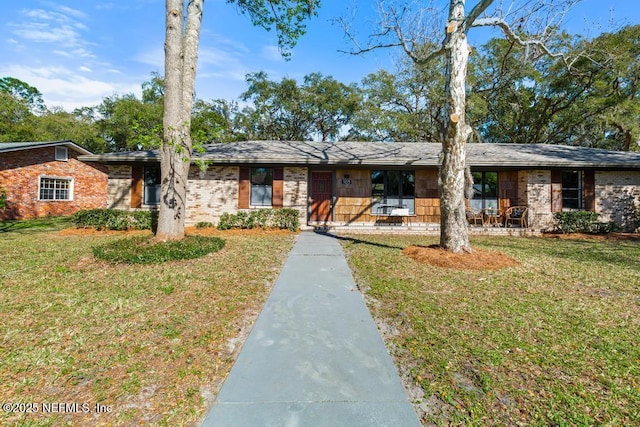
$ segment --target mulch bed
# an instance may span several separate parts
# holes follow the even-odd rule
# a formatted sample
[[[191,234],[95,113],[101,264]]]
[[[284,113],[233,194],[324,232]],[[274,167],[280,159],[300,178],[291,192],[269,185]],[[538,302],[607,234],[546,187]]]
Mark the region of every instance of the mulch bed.
[[[500,252],[489,251],[478,249],[474,249],[469,253],[465,252],[461,253],[452,253],[443,249],[439,245],[425,246],[414,246],[404,248],[403,253],[418,262],[444,268],[470,270],[497,270],[520,265],[517,261],[510,257]]]

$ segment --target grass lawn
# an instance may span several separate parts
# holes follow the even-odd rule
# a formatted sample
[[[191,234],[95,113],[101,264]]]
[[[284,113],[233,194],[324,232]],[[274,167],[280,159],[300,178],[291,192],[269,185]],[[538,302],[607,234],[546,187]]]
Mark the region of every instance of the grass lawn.
[[[37,425],[193,425],[202,417],[231,366],[240,336],[247,332],[262,306],[293,242],[294,233],[235,232],[218,233],[227,242],[222,250],[198,259],[169,262],[157,265],[114,265],[93,259],[91,247],[122,238],[117,232],[74,235],[54,230],[70,225],[64,221],[51,220],[47,223],[0,223],[0,402],[24,403],[12,408],[16,413],[0,411],[0,424]],[[101,404],[103,413],[96,413],[96,404]]]
[[[640,241],[571,240],[544,238],[474,238],[473,247],[505,253],[520,262],[518,266],[495,271],[476,271],[447,269],[419,263],[402,254],[401,249],[413,244],[426,245],[437,243],[437,238],[373,236],[355,236],[344,244],[356,280],[368,297],[368,303],[384,334],[422,421],[440,425],[640,425]]]

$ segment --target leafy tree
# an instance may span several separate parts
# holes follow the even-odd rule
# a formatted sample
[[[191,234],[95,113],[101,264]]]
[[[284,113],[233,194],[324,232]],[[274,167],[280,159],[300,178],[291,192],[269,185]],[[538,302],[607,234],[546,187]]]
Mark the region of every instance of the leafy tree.
[[[361,98],[358,87],[354,85],[349,86],[337,81],[331,76],[326,77],[319,73],[312,73],[305,76],[302,88],[302,105],[311,122],[312,132],[320,136],[321,141],[335,140],[339,138],[342,128],[350,124],[352,117],[359,109]]]
[[[156,239],[161,240],[175,240],[184,238],[184,224],[186,213],[186,187],[193,146],[191,135],[191,118],[193,105],[196,64],[204,0],[189,0],[186,10],[184,0],[166,0],[165,71],[165,80],[163,126],[163,142],[161,148],[161,200]],[[236,4],[241,12],[249,15],[253,23],[268,29],[275,27],[278,37],[278,44],[287,56],[287,49],[292,48],[298,39],[305,32],[304,19],[314,14],[320,0],[228,0],[228,3]]]
[[[253,108],[249,108],[244,111],[252,125],[256,139],[275,140],[303,140],[312,132],[312,123],[311,112],[307,110],[303,100],[303,92],[294,79],[284,78],[279,82],[269,80],[267,74],[263,71],[247,75],[248,89],[241,96],[244,101],[252,101]]]
[[[21,80],[11,77],[0,78],[0,92],[4,92],[9,94],[18,99],[24,100],[29,107],[30,111],[35,113],[45,110],[45,105],[42,96],[38,89]]]
[[[364,78],[361,85],[365,100],[362,107],[357,113],[349,133],[349,139],[384,141],[439,141],[443,126],[441,118],[441,106],[444,101],[442,88],[444,84],[444,64],[440,60],[428,67],[402,60],[396,73],[381,70]]]

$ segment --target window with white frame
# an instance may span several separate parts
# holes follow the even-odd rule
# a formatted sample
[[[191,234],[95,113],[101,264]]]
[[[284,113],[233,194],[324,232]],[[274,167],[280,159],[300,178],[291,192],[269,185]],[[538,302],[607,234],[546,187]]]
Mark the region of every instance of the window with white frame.
[[[67,147],[55,147],[55,160],[60,161],[67,161],[68,159],[68,151]]]
[[[39,200],[48,201],[66,201],[73,200],[73,180],[70,178],[40,177],[39,184]]]

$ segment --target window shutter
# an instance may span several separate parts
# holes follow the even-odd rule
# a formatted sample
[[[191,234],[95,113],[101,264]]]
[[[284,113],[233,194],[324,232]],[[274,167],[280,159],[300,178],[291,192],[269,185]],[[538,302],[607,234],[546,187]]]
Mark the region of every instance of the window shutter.
[[[132,175],[131,198],[131,208],[142,208],[143,188],[143,169],[144,169],[142,165],[132,165]]]
[[[283,193],[284,191],[283,168],[274,168],[273,182],[272,195],[272,208],[283,208]]]
[[[250,168],[243,168],[241,167],[239,171],[239,182],[238,205],[238,209],[248,209],[250,205]]]
[[[559,170],[551,170],[551,212],[562,212],[562,172]]]
[[[588,211],[595,211],[595,172],[592,170],[585,170],[583,173],[583,195],[584,209]]]

